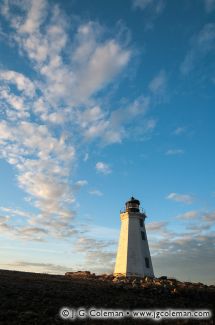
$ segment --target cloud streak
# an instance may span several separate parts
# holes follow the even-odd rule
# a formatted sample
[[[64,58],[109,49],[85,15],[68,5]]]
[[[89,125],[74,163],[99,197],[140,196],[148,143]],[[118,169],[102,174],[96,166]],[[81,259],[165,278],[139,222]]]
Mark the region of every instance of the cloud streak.
[[[3,266],[7,266],[7,268],[12,269],[10,268],[15,269],[21,271],[36,272],[44,273],[57,274],[64,274],[66,273],[64,272],[76,270],[72,267],[64,266],[51,263],[43,263],[31,262],[20,260],[22,261],[15,261],[14,263],[6,264],[7,265],[2,264]]]
[[[211,13],[215,8],[215,0],[203,0],[204,2],[205,7],[205,11],[208,13]]]
[[[160,14],[163,10],[165,6],[165,2],[162,0],[133,0],[133,4],[134,8],[138,8],[142,10],[144,10],[148,9],[154,12],[154,14]]]
[[[168,149],[165,153],[167,156],[180,155],[184,154],[184,150],[182,149]]]
[[[166,199],[171,200],[178,202],[181,202],[186,204],[190,204],[192,203],[194,199],[191,195],[186,194],[182,194],[174,193],[175,192],[168,194],[166,197]]]
[[[90,194],[94,196],[99,196],[97,197],[103,196],[103,193],[99,190],[93,189],[95,190],[90,190],[89,193]]]
[[[176,216],[178,217],[175,218],[180,219],[188,220],[196,218],[198,216],[198,212],[193,210],[189,211],[188,211],[182,214]]]
[[[213,23],[208,23],[203,26],[203,27],[199,32],[198,34],[193,36],[191,39],[190,44],[191,42],[190,48],[187,53],[180,67],[180,70],[183,75],[186,75],[194,69],[199,60],[203,58],[214,49],[215,31],[215,24]]]
[[[97,162],[95,167],[98,172],[103,174],[106,175],[111,173],[112,171],[110,167],[107,163],[101,162]]]

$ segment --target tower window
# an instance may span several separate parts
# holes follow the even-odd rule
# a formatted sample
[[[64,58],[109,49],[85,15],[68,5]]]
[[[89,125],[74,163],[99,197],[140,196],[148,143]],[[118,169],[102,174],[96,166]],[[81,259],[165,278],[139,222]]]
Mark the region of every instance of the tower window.
[[[145,232],[141,231],[141,235],[142,239],[143,240],[147,239],[145,237]]]
[[[149,258],[147,257],[145,257],[145,262],[146,268],[149,268]]]
[[[140,227],[143,227],[143,219],[139,219],[140,225]]]

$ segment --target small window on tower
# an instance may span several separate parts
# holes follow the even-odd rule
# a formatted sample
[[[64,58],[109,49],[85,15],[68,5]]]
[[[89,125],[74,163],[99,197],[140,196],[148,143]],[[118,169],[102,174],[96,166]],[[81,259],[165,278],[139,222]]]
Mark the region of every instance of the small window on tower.
[[[142,239],[143,240],[147,239],[145,237],[145,232],[141,231],[141,235]]]
[[[145,262],[146,268],[149,268],[149,258],[147,257],[145,257]]]
[[[140,227],[143,227],[143,219],[139,219],[140,223]]]

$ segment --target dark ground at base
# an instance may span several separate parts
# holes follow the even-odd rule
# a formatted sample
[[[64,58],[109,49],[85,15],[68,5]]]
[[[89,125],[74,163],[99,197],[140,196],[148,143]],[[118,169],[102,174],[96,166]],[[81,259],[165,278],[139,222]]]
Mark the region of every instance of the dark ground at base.
[[[182,292],[176,295],[160,293],[153,293],[143,288],[135,288],[123,286],[119,286],[107,280],[89,279],[69,279],[63,276],[1,270],[0,271],[0,325],[6,325],[21,324],[25,325],[84,324],[169,324],[215,324],[214,318],[210,320],[172,320],[159,322],[142,320],[134,320],[130,318],[126,318],[116,321],[98,320],[72,321],[63,321],[59,318],[58,313],[61,307],[65,306],[77,309],[81,307],[89,308],[93,307],[111,309],[126,309],[130,310],[139,309],[166,309],[170,308],[177,309],[209,309],[215,313],[215,292],[202,292],[201,295],[193,293],[189,294]]]

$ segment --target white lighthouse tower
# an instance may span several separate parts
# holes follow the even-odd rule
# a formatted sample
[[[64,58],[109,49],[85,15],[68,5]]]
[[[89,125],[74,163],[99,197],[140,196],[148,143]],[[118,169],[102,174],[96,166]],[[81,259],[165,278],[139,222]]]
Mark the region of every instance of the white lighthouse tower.
[[[127,276],[133,276],[140,277],[147,276],[154,277],[153,267],[150,254],[146,232],[144,222],[146,217],[145,213],[141,212],[139,208],[141,202],[133,197],[131,197],[126,203],[125,211],[120,212],[121,224],[120,236],[119,241],[114,274],[114,275],[121,274]]]

